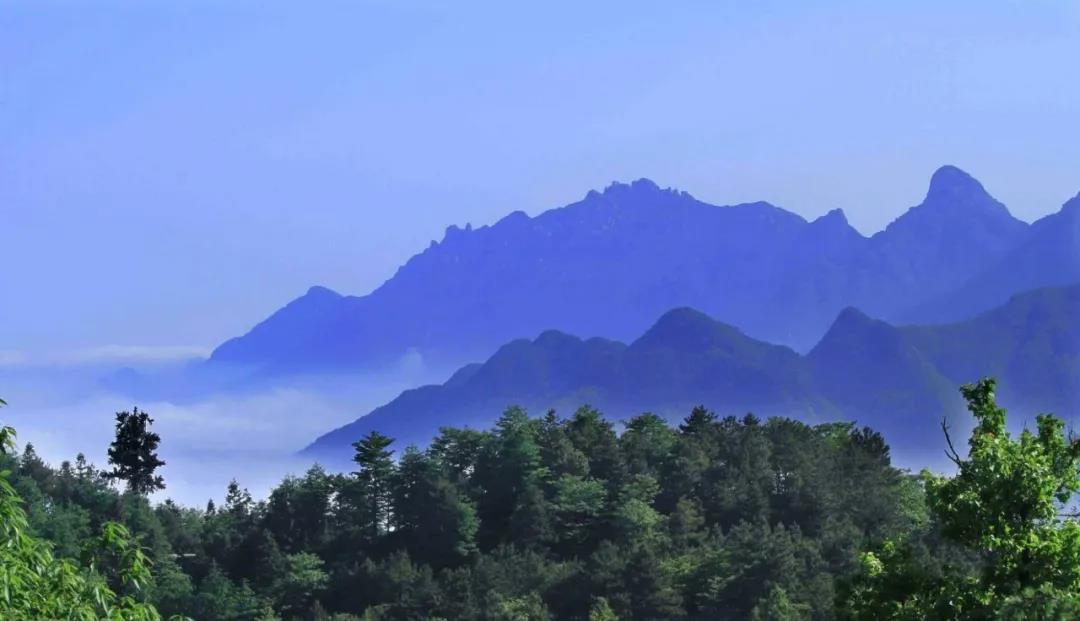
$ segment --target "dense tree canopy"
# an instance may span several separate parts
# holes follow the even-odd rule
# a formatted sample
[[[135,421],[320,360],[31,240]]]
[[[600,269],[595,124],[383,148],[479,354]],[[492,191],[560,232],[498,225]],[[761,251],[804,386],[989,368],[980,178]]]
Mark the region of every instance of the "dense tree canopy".
[[[149,561],[140,545],[132,539],[125,527],[115,522],[105,522],[99,535],[82,542],[89,562],[84,566],[54,555],[54,545],[34,534],[20,497],[8,479],[8,471],[0,471],[0,618],[12,621],[34,621],[68,619],[87,621],[155,621],[161,618],[156,609],[145,601],[145,588],[151,586],[152,580]],[[14,447],[15,431],[5,425],[0,430],[0,457],[7,457]],[[39,465],[24,456],[24,461],[29,468]],[[0,406],[7,405],[0,399]]]
[[[114,551],[97,562],[102,578],[71,570],[90,589],[108,585],[115,610],[154,604],[159,611],[208,621],[275,619],[649,620],[684,619],[733,620],[1075,618],[1080,587],[1080,530],[1068,514],[1068,500],[1077,489],[1077,450],[1055,417],[1039,417],[1036,430],[1011,438],[988,381],[962,389],[978,424],[953,477],[907,473],[893,467],[884,437],[843,422],[813,425],[783,418],[720,417],[699,406],[675,427],[649,413],[615,425],[587,406],[562,419],[554,411],[535,419],[519,408],[508,408],[492,430],[445,429],[429,447],[395,449],[392,439],[375,433],[356,441],[356,472],[336,474],[314,466],[302,476],[286,478],[265,500],[256,500],[236,482],[229,484],[222,505],[188,509],[167,501],[153,507],[136,489],[118,492],[108,477],[81,458],[51,469],[30,448],[0,456],[12,490],[24,499],[23,530],[50,540],[57,559],[76,559],[104,526]],[[136,539],[129,540],[109,522],[125,525]]]

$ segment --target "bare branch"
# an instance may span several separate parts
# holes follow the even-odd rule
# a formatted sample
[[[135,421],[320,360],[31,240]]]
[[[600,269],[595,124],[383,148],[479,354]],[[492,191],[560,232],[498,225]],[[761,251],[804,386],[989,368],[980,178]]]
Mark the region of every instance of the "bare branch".
[[[945,451],[946,456],[956,465],[959,467],[961,464],[961,459],[952,442],[947,423],[944,417],[941,422],[941,427],[945,437],[949,449]]]

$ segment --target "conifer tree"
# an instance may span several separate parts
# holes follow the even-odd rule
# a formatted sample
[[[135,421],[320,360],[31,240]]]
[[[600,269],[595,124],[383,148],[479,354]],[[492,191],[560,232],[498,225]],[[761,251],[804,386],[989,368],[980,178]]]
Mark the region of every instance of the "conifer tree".
[[[157,449],[160,442],[160,436],[149,429],[153,422],[148,413],[134,408],[132,412],[117,412],[116,417],[116,436],[108,451],[108,461],[114,468],[104,475],[111,479],[119,479],[125,481],[128,491],[140,495],[145,495],[165,488],[163,477],[154,473],[166,463],[157,456]]]
[[[365,498],[365,508],[367,513],[363,526],[372,539],[387,531],[391,523],[393,480],[395,471],[392,455],[394,451],[387,449],[395,440],[376,431],[372,431],[362,439],[354,443],[355,453],[353,460],[359,467],[355,474],[360,485],[360,489]]]

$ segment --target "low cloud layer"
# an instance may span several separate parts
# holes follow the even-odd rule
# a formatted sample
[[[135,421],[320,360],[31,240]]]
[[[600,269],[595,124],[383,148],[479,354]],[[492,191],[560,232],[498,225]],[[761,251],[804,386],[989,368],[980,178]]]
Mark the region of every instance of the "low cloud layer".
[[[154,420],[154,430],[162,436],[160,455],[167,463],[162,471],[168,487],[159,499],[169,497],[188,505],[203,506],[209,498],[220,500],[230,479],[235,478],[259,497],[265,494],[287,474],[300,474],[313,464],[294,455],[317,436],[360,416],[419,382],[419,378],[406,374],[381,378],[349,377],[330,378],[243,395],[218,394],[183,403],[160,400],[135,401],[126,396],[101,390],[96,380],[100,367],[58,366],[41,369],[0,369],[0,394],[10,405],[0,411],[0,420],[17,428],[20,447],[30,442],[44,459],[56,465],[81,453],[99,466],[106,466],[106,452],[114,432],[115,413],[136,407],[149,412]]]
[[[172,363],[181,361],[205,358],[211,353],[212,348],[200,346],[170,345],[160,346],[125,345],[112,344],[102,346],[39,352],[27,352],[19,350],[0,350],[0,367],[13,368],[22,368],[63,367],[106,364],[139,364]]]

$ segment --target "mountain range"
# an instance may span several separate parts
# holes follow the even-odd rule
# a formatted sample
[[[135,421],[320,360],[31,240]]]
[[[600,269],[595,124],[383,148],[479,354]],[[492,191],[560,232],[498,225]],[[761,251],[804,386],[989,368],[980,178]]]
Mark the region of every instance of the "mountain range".
[[[516,211],[488,227],[449,227],[443,239],[412,258],[381,286],[365,296],[346,296],[315,286],[243,335],[221,344],[204,364],[203,376],[227,372],[239,377],[384,369],[411,352],[435,368],[453,368],[491,355],[501,344],[550,329],[625,341],[643,333],[658,316],[673,308],[692,307],[740,331],[743,337],[784,345],[793,350],[765,349],[781,363],[814,346],[844,308],[853,307],[889,322],[931,324],[964,319],[1003,303],[1019,291],[1080,282],[1080,195],[1032,225],[1016,219],[974,179],[956,167],[946,166],[933,173],[926,198],[870,238],[853,229],[839,209],[811,221],[767,203],[715,206],[644,179],[591,192],[581,201],[531,217]],[[611,354],[621,346],[607,341],[587,341],[591,355]],[[791,394],[817,404],[818,396]]]
[[[354,441],[375,429],[397,439],[397,446],[426,443],[444,426],[488,427],[508,404],[523,405],[536,413],[552,407],[566,413],[587,402],[616,420],[647,411],[678,420],[700,402],[724,414],[788,415],[812,422],[850,419],[882,432],[899,455],[940,455],[942,417],[959,429],[967,424],[957,386],[991,374],[999,379],[999,401],[1023,417],[1048,410],[1067,417],[1080,411],[1080,285],[1046,288],[1014,296],[1005,304],[964,321],[932,326],[894,326],[853,308],[842,309],[820,341],[806,354],[750,337],[744,331],[687,307],[665,312],[644,334],[629,344],[597,337],[585,340],[551,329],[530,340],[520,338],[503,345],[482,364],[465,365],[443,384],[413,389],[356,421],[319,437],[304,453],[334,466],[346,464]]]

